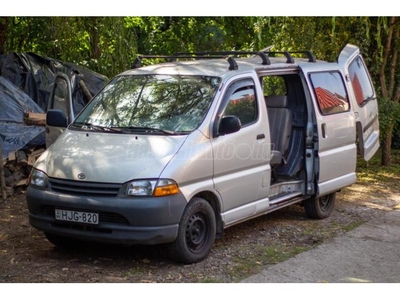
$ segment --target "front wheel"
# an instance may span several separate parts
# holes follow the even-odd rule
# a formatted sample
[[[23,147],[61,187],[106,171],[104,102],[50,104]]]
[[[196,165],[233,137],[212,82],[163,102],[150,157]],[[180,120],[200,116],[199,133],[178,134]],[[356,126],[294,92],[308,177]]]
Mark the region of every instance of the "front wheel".
[[[313,197],[308,199],[304,201],[304,208],[306,213],[308,217],[316,219],[323,219],[328,217],[333,212],[336,195],[335,191],[334,193],[329,194],[321,197]]]
[[[193,198],[189,203],[184,212],[179,225],[178,235],[175,241],[169,245],[170,255],[176,260],[185,263],[195,263],[204,259],[208,254],[214,242],[216,234],[216,223],[214,210],[208,202],[201,198]]]

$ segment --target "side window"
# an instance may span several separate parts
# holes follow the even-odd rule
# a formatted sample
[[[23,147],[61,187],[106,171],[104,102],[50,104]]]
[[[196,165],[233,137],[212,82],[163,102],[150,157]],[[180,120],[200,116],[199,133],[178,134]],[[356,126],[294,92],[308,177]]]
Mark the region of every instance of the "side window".
[[[310,77],[313,87],[315,95],[317,99],[319,108],[322,114],[325,115],[333,114],[348,111],[350,107],[348,98],[343,81],[342,77],[339,72],[321,72],[311,74]]]
[[[229,115],[233,115],[239,118],[241,122],[242,126],[247,126],[246,125],[254,122],[257,118],[257,109],[255,93],[254,86],[244,86],[233,91],[233,92],[229,97],[229,99],[223,114],[223,116]]]
[[[374,99],[374,92],[369,76],[368,72],[365,66],[361,57],[357,57],[349,66],[349,73],[351,82],[356,99],[359,106],[361,106],[371,99]]]
[[[262,83],[264,95],[285,95],[287,94],[286,85],[284,78],[281,76],[265,76],[263,77],[262,78]]]

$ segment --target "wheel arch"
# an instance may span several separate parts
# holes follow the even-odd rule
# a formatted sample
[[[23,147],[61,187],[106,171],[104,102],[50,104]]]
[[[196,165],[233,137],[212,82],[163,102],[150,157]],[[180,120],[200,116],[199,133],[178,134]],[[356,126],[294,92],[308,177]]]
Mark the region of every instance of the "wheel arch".
[[[217,228],[215,229],[217,230],[216,235],[217,238],[221,238],[223,235],[224,224],[221,215],[222,207],[221,209],[221,204],[218,197],[212,192],[210,191],[203,191],[198,193],[192,198],[199,197],[205,200],[210,204],[214,211],[216,223]]]

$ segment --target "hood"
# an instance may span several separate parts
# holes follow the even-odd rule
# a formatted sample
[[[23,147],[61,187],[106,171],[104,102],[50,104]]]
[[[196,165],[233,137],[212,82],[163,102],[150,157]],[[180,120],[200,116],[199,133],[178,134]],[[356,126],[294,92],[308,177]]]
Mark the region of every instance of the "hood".
[[[50,177],[62,179],[76,180],[92,182],[123,183],[132,179],[149,178],[158,178],[165,167],[183,144],[187,136],[143,135],[120,134],[76,131],[66,130],[57,140],[35,163],[35,168],[43,171]]]

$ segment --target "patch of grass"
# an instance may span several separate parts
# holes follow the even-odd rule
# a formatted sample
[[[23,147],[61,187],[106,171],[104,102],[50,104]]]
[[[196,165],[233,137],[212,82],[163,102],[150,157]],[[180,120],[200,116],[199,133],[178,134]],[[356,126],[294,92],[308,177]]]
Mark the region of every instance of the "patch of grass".
[[[224,281],[214,277],[206,277],[199,282],[200,283],[224,283]]]
[[[267,247],[264,252],[262,258],[266,258],[265,262],[269,264],[276,264],[285,260],[300,253],[308,250],[312,248],[311,246],[301,246],[295,245],[293,246],[286,246],[278,248],[271,247]]]
[[[141,266],[136,266],[132,268],[131,268],[127,271],[125,272],[124,276],[126,277],[138,275],[144,274],[143,273],[145,269]]]
[[[382,182],[385,183],[397,183],[400,179],[400,150],[392,149],[392,164],[389,166],[381,166],[381,150],[379,150],[368,162],[364,161],[362,157],[358,156],[357,169],[357,173],[360,183]]]
[[[228,272],[231,277],[238,281],[242,279],[252,275],[258,272],[267,265],[271,265],[276,264],[305,251],[310,250],[312,246],[284,245],[272,245],[267,247],[257,246],[259,247],[253,247],[254,251],[252,256],[241,257],[237,256],[232,259],[236,263]]]
[[[365,223],[364,221],[360,220],[353,222],[346,225],[341,228],[346,232],[348,232],[352,230]]]
[[[327,225],[321,227],[320,223],[316,222],[312,222],[310,223],[302,229],[301,234],[304,236],[312,237],[314,243],[319,243],[328,240],[337,235],[337,233],[341,231],[343,225],[335,221],[333,221],[326,224]]]

